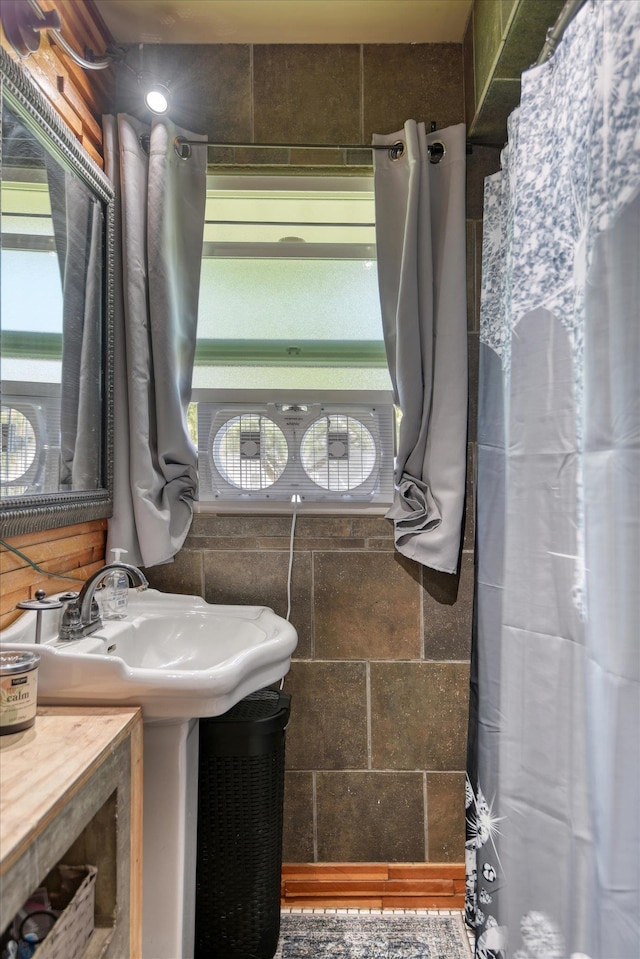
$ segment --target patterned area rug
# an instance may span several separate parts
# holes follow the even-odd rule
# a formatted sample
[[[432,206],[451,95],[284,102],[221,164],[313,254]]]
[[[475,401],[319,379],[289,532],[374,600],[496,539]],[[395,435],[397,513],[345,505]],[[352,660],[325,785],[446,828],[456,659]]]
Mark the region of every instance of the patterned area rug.
[[[471,951],[461,916],[397,915],[387,913],[354,915],[336,914],[292,914],[282,914],[279,946],[274,959],[470,959]]]

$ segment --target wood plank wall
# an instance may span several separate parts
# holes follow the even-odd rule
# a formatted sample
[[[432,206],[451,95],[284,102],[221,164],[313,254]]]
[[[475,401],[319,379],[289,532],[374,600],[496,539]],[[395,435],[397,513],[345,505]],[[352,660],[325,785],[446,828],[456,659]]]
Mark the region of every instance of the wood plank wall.
[[[106,519],[54,529],[11,538],[5,542],[16,548],[44,572],[39,572],[33,569],[26,560],[0,544],[0,628],[7,626],[20,614],[15,603],[34,596],[36,590],[42,588],[47,594],[69,590],[79,591],[84,580],[104,563],[107,523]]]
[[[109,111],[115,82],[115,67],[97,71],[87,71],[73,62],[63,50],[43,32],[39,49],[24,60],[15,52],[2,31],[0,42],[9,55],[26,69],[42,92],[95,161],[103,167],[101,114]],[[91,0],[38,0],[43,11],[55,9],[60,14],[62,36],[81,56],[85,56],[89,49],[98,56],[102,55],[112,40],[111,35]]]
[[[102,114],[109,111],[115,78],[113,67],[100,71],[87,71],[73,63],[69,56],[43,33],[39,49],[27,58],[20,58],[0,31],[0,42],[9,55],[27,70],[38,87],[97,164],[103,168],[103,153],[101,120]],[[67,573],[82,580],[104,563],[106,540],[106,520],[48,530],[40,533],[11,538],[8,542],[50,573]],[[5,627],[17,617],[16,602],[34,595],[36,589],[43,588],[48,593],[80,588],[80,584],[38,573],[24,560],[0,546],[0,628]],[[61,19],[61,32],[66,41],[83,57],[88,49],[97,55],[103,54],[112,39],[92,0],[39,0],[42,10],[57,9]]]

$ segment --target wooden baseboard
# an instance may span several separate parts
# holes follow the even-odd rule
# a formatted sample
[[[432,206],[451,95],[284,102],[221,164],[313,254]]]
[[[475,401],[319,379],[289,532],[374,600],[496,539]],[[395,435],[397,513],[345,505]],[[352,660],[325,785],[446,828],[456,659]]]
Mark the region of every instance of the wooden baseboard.
[[[281,899],[283,906],[294,907],[421,908],[459,909],[464,907],[465,876],[465,864],[433,863],[338,863],[294,864],[287,863],[282,866]]]

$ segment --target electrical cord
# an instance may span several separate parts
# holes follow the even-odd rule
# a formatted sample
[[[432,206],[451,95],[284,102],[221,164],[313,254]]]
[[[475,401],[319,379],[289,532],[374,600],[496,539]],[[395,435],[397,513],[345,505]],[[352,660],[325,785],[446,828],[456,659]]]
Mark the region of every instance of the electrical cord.
[[[19,550],[8,543],[4,540],[0,538],[0,545],[13,553],[23,560],[32,568],[37,572],[43,575],[54,578],[66,580],[71,580],[77,582],[85,582],[82,578],[67,575],[53,572],[44,569],[35,563],[27,556]]]
[[[294,542],[297,514],[297,506],[300,501],[300,497],[296,494],[292,498],[293,507],[290,536],[289,561],[287,580],[287,607],[286,620],[289,621],[290,619],[292,600],[292,572],[294,552]],[[280,682],[279,690],[282,692],[286,676],[283,676]]]
[[[300,498],[296,493],[292,498],[293,506],[292,518],[290,536],[290,540],[289,561],[287,583],[287,599],[288,603],[286,616],[286,620],[289,621],[291,612],[292,575],[293,560],[294,554],[294,541],[297,513],[297,508]]]

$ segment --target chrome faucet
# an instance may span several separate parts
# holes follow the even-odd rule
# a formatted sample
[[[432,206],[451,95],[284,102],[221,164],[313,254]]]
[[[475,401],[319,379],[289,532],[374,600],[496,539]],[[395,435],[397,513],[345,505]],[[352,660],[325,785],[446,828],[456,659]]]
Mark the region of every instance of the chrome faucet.
[[[144,590],[148,588],[148,582],[142,571],[135,566],[117,561],[104,566],[89,577],[84,584],[78,596],[65,603],[65,607],[62,617],[59,633],[59,640],[74,640],[87,636],[102,626],[98,604],[95,598],[95,590],[103,579],[114,569],[120,569],[125,572],[132,586],[138,589]]]

